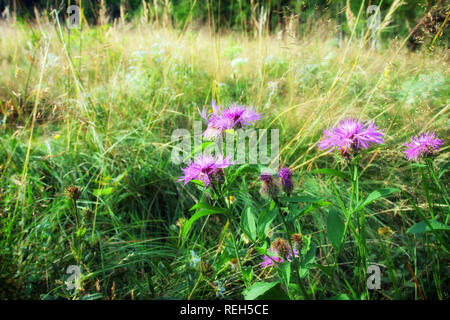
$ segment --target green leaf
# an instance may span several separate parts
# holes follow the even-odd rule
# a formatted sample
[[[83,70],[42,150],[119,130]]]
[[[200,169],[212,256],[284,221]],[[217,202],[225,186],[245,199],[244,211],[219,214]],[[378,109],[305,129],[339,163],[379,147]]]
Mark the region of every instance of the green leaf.
[[[338,294],[340,295],[336,295],[327,299],[328,300],[351,300],[351,298],[346,294]]]
[[[272,211],[276,206],[276,204],[274,200],[272,200],[270,204],[270,206],[269,210]]]
[[[184,239],[189,231],[191,227],[194,222],[202,217],[213,214],[228,214],[230,213],[226,209],[218,208],[208,204],[204,203],[199,203],[195,205],[194,204],[193,208],[196,209],[200,208],[200,210],[193,215],[186,223],[184,226],[182,234],[182,238]],[[192,207],[191,210],[193,210]]]
[[[266,241],[264,241],[263,245],[259,247],[255,247],[256,251],[261,255],[266,255],[267,253],[267,251],[268,245]]]
[[[305,266],[309,266],[313,264],[315,260],[316,251],[317,249],[317,244],[314,242],[313,241],[310,248],[304,257],[302,264]]]
[[[102,294],[98,293],[94,293],[92,294],[88,294],[81,296],[80,300],[91,300],[104,299],[104,296]]]
[[[304,216],[310,212],[322,207],[330,206],[334,205],[333,204],[325,200],[319,200],[315,202],[314,202],[308,206],[305,206],[303,207],[299,210],[294,211],[294,212],[291,217],[292,221],[296,219]]]
[[[328,215],[327,220],[327,234],[328,238],[331,242],[334,249],[337,250],[339,249],[342,243],[344,234],[345,226],[341,219],[340,220],[339,214],[337,210],[331,210]]]
[[[247,300],[253,300],[265,293],[269,290],[275,287],[280,282],[256,282],[251,286],[243,291],[244,298]]]
[[[126,171],[121,174],[112,180],[112,182],[115,186],[117,184],[127,175],[128,171],[127,169]]]
[[[450,169],[450,161],[446,163],[441,170],[438,175],[438,179],[442,179],[441,178],[444,174],[446,171]]]
[[[265,210],[260,214],[258,218],[257,229],[257,234],[260,241],[264,240],[267,237],[270,226],[273,220],[275,219],[276,215],[276,211],[274,210]]]
[[[193,179],[194,180],[190,180],[190,182],[195,184],[203,188],[205,187],[205,185],[202,181]]]
[[[342,172],[338,170],[327,168],[323,168],[325,169],[319,169],[311,171],[313,173],[321,173],[333,176],[335,176],[343,178],[349,181],[351,180],[351,177],[346,173]]]
[[[256,241],[257,234],[256,223],[256,218],[253,212],[251,207],[246,208],[248,209],[242,212],[241,219],[241,225],[243,230],[252,242]]]
[[[276,281],[277,282],[259,282],[255,283],[250,287],[243,291],[243,295],[246,300],[256,300],[254,299],[263,300],[288,300],[289,298],[283,289],[280,282]]]
[[[86,232],[86,229],[83,225],[81,228],[77,230],[77,235],[76,233],[77,238],[79,238],[83,237]]]
[[[425,164],[421,163],[410,163],[410,167],[413,168],[425,168],[426,166]]]
[[[396,192],[400,192],[401,190],[397,188],[385,188],[377,190],[376,190],[369,194],[369,196],[360,203],[358,207],[353,212],[357,212],[371,203],[381,198],[385,198],[388,195]]]
[[[314,264],[314,267],[316,267],[323,271],[326,274],[330,277],[333,277],[333,272],[334,268],[329,266],[324,266],[320,264]]]
[[[212,144],[214,143],[210,141],[205,141],[207,142],[203,142],[202,145],[199,146],[193,150],[190,154],[185,157],[184,161],[185,161],[189,159],[196,153],[199,151],[202,151],[208,147]]]
[[[291,269],[291,263],[287,261],[278,265],[278,271],[286,286],[289,286],[290,281]]]
[[[303,260],[300,269],[300,277],[303,278],[309,273],[309,269],[314,265],[315,258],[317,247],[316,243],[312,242],[311,247],[303,258]]]
[[[196,209],[205,209],[219,213],[221,213],[226,214],[230,212],[226,209],[219,208],[209,204],[202,202],[200,202],[191,207],[190,211],[192,211]]]
[[[113,187],[107,187],[109,188],[95,189],[93,190],[93,194],[96,196],[103,196],[111,194],[113,190]]]
[[[247,266],[242,269],[242,274],[246,281],[244,282],[248,283],[251,282],[251,281],[253,277],[253,270],[252,266]]]
[[[309,235],[307,235],[304,237],[303,238],[301,252],[302,255],[306,255],[306,254],[309,250],[311,246],[311,234]]]
[[[231,184],[235,181],[236,178],[246,172],[259,172],[258,167],[257,167],[253,165],[245,164],[243,164],[236,170],[231,174],[229,180],[228,178],[228,183]]]
[[[407,230],[408,235],[409,234],[419,234],[427,232],[434,230],[450,230],[450,227],[442,223],[432,219],[428,219],[428,224],[424,221],[419,222],[415,224]],[[433,228],[431,229],[429,226],[429,224]]]
[[[321,200],[320,198],[309,196],[300,196],[296,197],[280,197],[279,200],[283,202],[297,203],[300,202],[316,202]]]

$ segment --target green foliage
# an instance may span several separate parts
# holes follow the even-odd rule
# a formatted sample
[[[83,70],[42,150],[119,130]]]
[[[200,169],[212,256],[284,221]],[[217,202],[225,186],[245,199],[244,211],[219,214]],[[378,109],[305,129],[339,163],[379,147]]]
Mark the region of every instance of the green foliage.
[[[417,223],[410,227],[407,232],[409,234],[420,234],[434,230],[444,230],[448,231],[450,230],[450,226],[445,225],[442,223],[431,219],[427,221],[429,222],[428,223],[423,221]]]
[[[335,250],[339,249],[344,239],[344,234],[345,226],[340,217],[338,211],[334,210],[332,210],[328,213],[327,224],[327,235]]]
[[[292,0],[257,0],[253,2],[236,0],[205,1],[191,0],[143,0],[132,0],[128,1],[116,0],[106,0],[104,9],[111,20],[120,19],[121,5],[127,22],[145,16],[155,21],[160,22],[169,17],[171,24],[181,29],[189,22],[202,23],[211,23],[216,29],[229,30],[250,31],[255,15],[259,14],[261,9],[266,10],[268,17],[268,28],[273,32],[277,32],[282,24],[286,23],[287,16],[293,15],[300,24],[300,29],[304,29],[307,21],[315,20],[320,17],[329,17],[341,24],[340,29],[352,32],[341,22],[345,21],[345,14],[346,1],[308,0],[304,1]],[[393,24],[397,26],[397,31],[387,29],[384,33],[392,37],[397,35],[406,36],[409,32],[408,26],[418,21],[425,13],[436,5],[435,1],[425,2],[416,0],[405,3],[397,9],[393,17]],[[26,22],[34,17],[34,8],[47,13],[53,8],[47,0],[38,0],[30,4],[24,3],[16,8],[16,15]],[[350,9],[356,17],[362,4],[364,17],[360,22],[357,32],[363,31],[366,21],[365,12],[370,4],[380,5],[383,17],[392,5],[395,0],[387,0],[376,3],[359,0],[350,2]],[[90,25],[98,23],[101,6],[99,1],[83,1],[82,6],[84,17]],[[61,21],[66,15],[68,1],[64,1],[56,9],[60,10]],[[0,6],[13,8],[12,0],[0,0]]]

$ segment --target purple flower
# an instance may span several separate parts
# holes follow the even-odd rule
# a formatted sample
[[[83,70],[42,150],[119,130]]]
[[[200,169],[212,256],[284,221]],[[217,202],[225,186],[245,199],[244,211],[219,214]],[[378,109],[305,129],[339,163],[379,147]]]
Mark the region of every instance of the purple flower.
[[[272,250],[272,251],[269,256],[265,255],[263,257],[263,262],[260,263],[260,267],[265,268],[263,267],[273,266],[275,261],[277,263],[282,263],[285,261],[283,257],[278,257],[278,254],[276,250]],[[289,250],[289,254],[287,258],[288,262],[292,262],[292,254],[291,250]],[[299,254],[298,250],[294,248],[294,252],[295,258],[299,258]]]
[[[260,175],[261,185],[260,190],[260,194],[265,197],[273,198],[277,196],[279,192],[279,187],[270,173],[263,173],[261,174]]]
[[[263,261],[260,265],[262,268],[270,266],[273,266],[274,262],[279,263],[283,263],[284,261],[284,259],[282,258],[280,258],[274,255],[269,255],[271,256],[264,255],[263,257]]]
[[[372,121],[363,123],[354,118],[350,118],[346,120],[342,120],[338,126],[328,130],[323,130],[324,137],[319,143],[319,149],[324,150],[329,149],[330,152],[336,148],[341,151],[343,155],[346,155],[356,151],[360,148],[367,149],[372,144],[379,144],[383,142],[383,133],[376,127]]]
[[[184,181],[184,185],[185,184],[194,179],[202,181],[205,185],[205,189],[211,182],[210,178],[216,174],[222,171],[222,169],[228,167],[234,163],[229,161],[230,156],[225,158],[221,154],[216,157],[209,155],[206,156],[202,155],[198,157],[185,168],[182,168],[183,176],[179,178],[178,182]]]
[[[423,133],[417,137],[412,136],[410,143],[405,143],[404,146],[406,147],[405,151],[406,157],[410,160],[417,162],[420,157],[427,156],[431,156],[435,153],[439,151],[440,147],[443,143],[434,132],[426,132],[428,133]]]
[[[292,171],[287,167],[284,167],[280,169],[278,173],[278,177],[280,178],[281,182],[282,189],[287,193],[289,194],[293,189],[292,175]]]
[[[261,173],[260,176],[260,180],[267,183],[272,183],[273,181],[273,176],[269,173]]]
[[[208,126],[203,135],[208,138],[212,138],[220,135],[226,130],[236,128],[242,128],[243,126],[252,124],[261,118],[261,114],[255,112],[252,107],[237,104],[233,104],[224,108],[212,101],[212,112],[208,114],[205,108],[200,112],[201,117],[208,122]]]

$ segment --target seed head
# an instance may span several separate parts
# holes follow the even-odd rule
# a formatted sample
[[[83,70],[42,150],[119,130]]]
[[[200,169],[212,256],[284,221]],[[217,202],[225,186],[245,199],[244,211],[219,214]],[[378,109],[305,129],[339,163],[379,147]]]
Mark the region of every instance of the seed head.
[[[187,222],[186,218],[182,217],[178,219],[177,219],[176,223],[175,223],[177,227],[182,228],[183,228],[186,222]]]
[[[200,264],[200,271],[204,276],[208,278],[209,277],[213,274],[214,270],[212,266],[207,262],[202,261]]]
[[[81,193],[80,189],[76,186],[69,186],[65,191],[67,196],[72,199],[76,201],[77,200],[78,200],[81,194]]]
[[[290,249],[288,242],[285,239],[281,238],[276,238],[272,244],[272,249],[277,252],[280,257],[285,259],[288,257]]]

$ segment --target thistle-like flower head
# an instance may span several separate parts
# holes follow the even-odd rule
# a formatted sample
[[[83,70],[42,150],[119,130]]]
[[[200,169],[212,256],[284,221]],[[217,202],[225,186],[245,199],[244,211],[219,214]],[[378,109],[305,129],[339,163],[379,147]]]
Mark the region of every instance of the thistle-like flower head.
[[[277,264],[285,262],[286,260],[280,256],[280,255],[276,250],[272,249],[269,253],[269,255],[265,255],[263,256],[263,260],[260,264],[261,268],[274,266],[275,262]],[[292,252],[290,249],[287,257],[287,261],[291,262],[292,260]],[[298,250],[294,248],[294,252],[295,258],[299,258],[299,252]]]
[[[278,195],[279,191],[279,187],[274,178],[270,173],[263,173],[261,174],[260,175],[261,185],[260,190],[260,194],[265,197],[272,198],[276,197]]]
[[[413,136],[410,143],[405,143],[404,146],[406,147],[405,152],[406,157],[410,160],[417,162],[419,158],[423,158],[425,156],[432,156],[440,150],[440,146],[444,143],[434,132],[426,132],[428,133],[423,133],[417,137]]]
[[[212,101],[212,112],[208,113],[204,107],[200,113],[201,117],[208,122],[207,128],[203,134],[204,138],[213,138],[222,134],[225,130],[242,128],[244,126],[250,125],[261,118],[261,114],[255,112],[252,107],[243,105],[233,104],[230,106],[223,107],[219,105],[216,105],[215,101]]]
[[[292,172],[288,167],[284,167],[280,169],[278,173],[278,177],[280,178],[281,184],[282,189],[288,194],[292,192],[293,189]]]
[[[189,164],[186,168],[182,168],[183,176],[179,178],[178,182],[184,181],[184,184],[186,184],[193,179],[202,181],[206,187],[211,184],[211,178],[222,172],[222,169],[227,167],[233,164],[233,162],[229,161],[229,157],[224,158],[222,154],[215,157],[211,155],[206,155],[208,156],[201,155]]]
[[[323,138],[318,145],[319,149],[332,151],[332,150],[337,149],[341,151],[343,156],[356,153],[361,148],[366,149],[373,144],[379,144],[383,142],[383,134],[372,121],[363,123],[354,118],[348,118],[350,119],[340,121],[339,125],[333,128],[327,130],[323,130]]]

